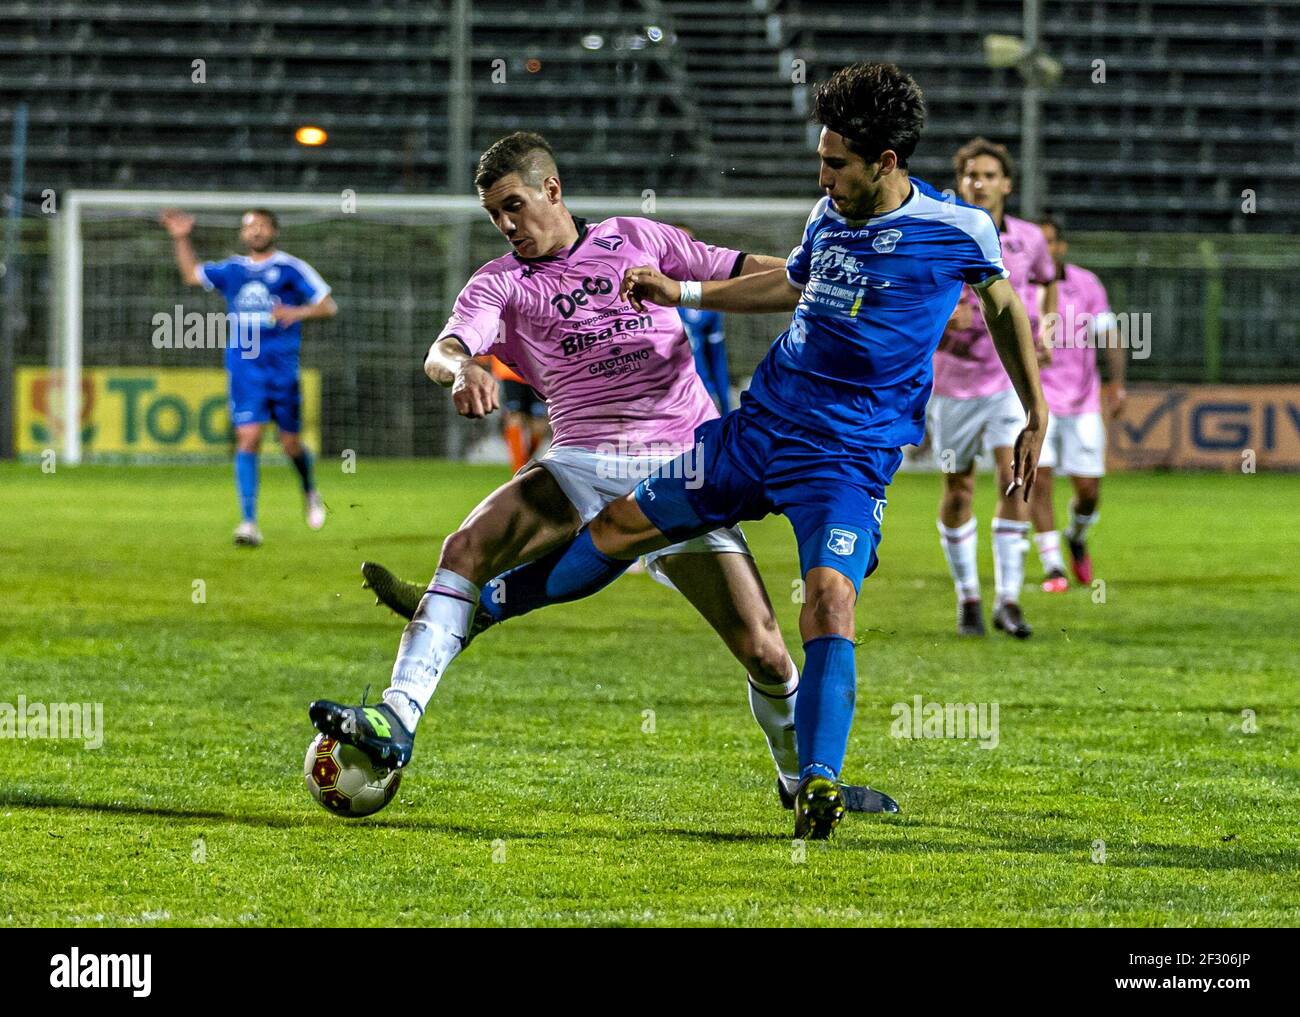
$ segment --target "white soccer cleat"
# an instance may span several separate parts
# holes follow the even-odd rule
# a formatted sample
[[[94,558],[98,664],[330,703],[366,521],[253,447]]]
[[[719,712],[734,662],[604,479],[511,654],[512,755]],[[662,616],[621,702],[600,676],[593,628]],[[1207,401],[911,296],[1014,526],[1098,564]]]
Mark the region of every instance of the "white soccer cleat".
[[[249,521],[242,521],[234,532],[234,544],[238,547],[259,547],[262,543],[262,536],[259,528],[255,522]]]
[[[310,529],[318,531],[323,528],[326,520],[327,510],[319,492],[314,491],[306,498],[306,522]]]

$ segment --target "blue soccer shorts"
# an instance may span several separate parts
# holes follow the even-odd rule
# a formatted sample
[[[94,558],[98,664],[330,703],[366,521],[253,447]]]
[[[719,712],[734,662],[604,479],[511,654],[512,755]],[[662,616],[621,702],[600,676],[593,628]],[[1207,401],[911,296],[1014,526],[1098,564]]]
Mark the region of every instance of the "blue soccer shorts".
[[[301,394],[299,376],[296,368],[291,371],[268,370],[256,361],[249,361],[229,369],[230,416],[233,425],[274,422],[281,433],[295,434],[301,432]]]
[[[854,448],[776,417],[749,400],[741,408],[696,428],[695,447],[638,484],[634,495],[643,513],[669,540],[681,541],[715,529],[776,513],[786,516],[796,533],[802,576],[817,567],[828,567],[845,575],[859,592],[863,580],[875,570],[886,501],[885,491],[903,458],[898,448]]]

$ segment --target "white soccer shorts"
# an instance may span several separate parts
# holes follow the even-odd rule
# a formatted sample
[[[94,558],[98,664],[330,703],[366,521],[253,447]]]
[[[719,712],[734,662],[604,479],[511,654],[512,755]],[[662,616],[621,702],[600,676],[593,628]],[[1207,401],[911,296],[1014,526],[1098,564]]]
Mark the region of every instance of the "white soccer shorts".
[[[1025,415],[1013,388],[989,396],[961,398],[933,395],[929,403],[927,417],[934,460],[943,472],[962,473],[968,470],[981,449],[988,451],[1001,447],[1014,447],[1016,439],[1026,422]]]
[[[1063,417],[1051,414],[1038,466],[1055,469],[1068,476],[1099,478],[1105,476],[1105,458],[1106,440],[1104,424],[1100,412],[1091,412]]]
[[[550,473],[578,511],[583,524],[590,522],[606,504],[631,492],[642,479],[651,475],[655,469],[677,456],[635,456],[570,447],[551,447],[537,462]],[[663,585],[676,589],[658,563],[661,558],[674,554],[734,552],[753,557],[740,527],[735,526],[711,531],[698,537],[671,545],[645,555],[643,559],[647,572]]]

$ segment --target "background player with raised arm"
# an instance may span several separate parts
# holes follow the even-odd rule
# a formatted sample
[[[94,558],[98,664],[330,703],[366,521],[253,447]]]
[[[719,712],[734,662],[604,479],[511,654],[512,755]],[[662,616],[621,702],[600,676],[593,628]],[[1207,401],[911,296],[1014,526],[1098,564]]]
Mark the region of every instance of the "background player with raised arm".
[[[243,214],[238,235],[247,253],[200,265],[190,240],[194,218],[178,209],[164,210],[160,220],[173,240],[176,260],[184,282],[222,293],[237,334],[226,346],[225,363],[229,380],[230,414],[236,439],[235,476],[241,519],[233,537],[237,546],[257,547],[263,540],[257,523],[258,459],[264,425],[274,420],[281,445],[300,476],[308,526],[318,531],[324,524],[327,510],[314,482],[311,451],[301,442],[301,402],[299,364],[302,321],[331,318],[338,312],[329,287],[308,263],[277,249],[278,222],[273,211],[252,208]]]
[[[1024,560],[1028,545],[1028,504],[1010,492],[1013,478],[1013,446],[1025,417],[982,313],[983,302],[968,289],[955,309],[934,359],[934,393],[927,413],[933,454],[944,476],[938,523],[941,544],[957,593],[957,631],[964,636],[985,634],[977,560],[977,522],[973,513],[975,459],[981,448],[992,452],[999,499],[992,527],[996,595],[993,621],[996,628],[1022,639],[1032,635],[1019,603],[1024,579]],[[1035,224],[1005,214],[1005,204],[1013,185],[1013,164],[1005,146],[978,137],[960,148],[953,159],[959,199],[987,211],[997,225],[1003,258],[1012,288],[1018,293],[1037,337],[1041,315],[1056,310],[1055,269],[1040,230]]]
[[[633,307],[619,291],[625,272],[633,265],[651,263],[677,275],[720,280],[780,265],[780,260],[701,244],[671,226],[640,218],[613,218],[591,225],[566,209],[553,153],[541,135],[521,131],[500,140],[481,156],[475,181],[481,203],[514,250],[480,267],[462,291],[446,325],[430,349],[424,368],[433,381],[450,386],[456,408],[465,417],[480,418],[498,408],[498,384],[474,357],[490,351],[547,396],[554,439],[548,453],[485,499],[444,542],[436,573],[406,626],[383,702],[375,706],[314,702],[309,711],[316,728],[363,748],[381,765],[402,766],[410,759],[416,727],[448,665],[497,611],[527,593],[502,573],[562,546],[607,503],[692,445],[696,427],[717,414],[693,368],[692,355],[674,309]],[[748,673],[749,702],[777,765],[782,800],[791,804],[799,770],[793,730],[798,676],[757,569],[738,527],[710,527],[647,556],[647,570],[681,592],[715,629]]]
[[[790,325],[765,355],[737,411],[698,426],[693,458],[704,469],[697,484],[685,480],[691,457],[683,456],[608,505],[568,545],[505,576],[511,597],[492,609],[499,618],[590,594],[620,575],[636,556],[747,519],[784,513],[794,529],[805,591],[799,622],[806,658],[795,718],[800,781],[795,798],[795,837],[827,838],[845,811],[838,781],[846,753],[856,691],[855,610],[860,584],[875,569],[887,487],[902,458],[901,446],[919,440],[932,378],[932,357],[965,283],[975,287],[996,346],[1028,416],[1015,444],[1013,483],[1027,498],[1047,421],[1029,320],[1000,260],[997,228],[984,210],[947,200],[928,184],[911,178],[906,167],[924,125],[924,99],[913,80],[891,64],[856,64],[840,70],[814,92],[814,119],[823,125],[819,143],[821,198],[785,268],[730,279],[666,278],[663,262],[628,269],[622,285],[636,309],[689,304],[729,312],[795,311]]]
[[[1045,573],[1043,588],[1046,592],[1061,592],[1068,588],[1055,519],[1052,476],[1053,468],[1069,475],[1074,492],[1066,538],[1075,577],[1084,586],[1092,582],[1093,568],[1086,540],[1090,527],[1097,522],[1101,480],[1105,471],[1106,433],[1102,410],[1113,420],[1125,401],[1126,352],[1112,338],[1114,320],[1103,285],[1094,273],[1066,261],[1068,246],[1058,225],[1048,218],[1040,224],[1056,268],[1059,315],[1045,335],[1052,346],[1050,363],[1042,368],[1042,384],[1051,416],[1039,463],[1039,474],[1030,504],[1036,545]],[[1099,375],[1097,347],[1105,349],[1109,379],[1103,387]]]

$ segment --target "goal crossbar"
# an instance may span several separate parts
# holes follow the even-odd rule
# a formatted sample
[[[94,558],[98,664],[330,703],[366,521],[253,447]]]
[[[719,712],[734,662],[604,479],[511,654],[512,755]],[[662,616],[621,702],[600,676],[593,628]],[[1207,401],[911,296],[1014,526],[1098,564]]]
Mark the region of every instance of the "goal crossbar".
[[[419,215],[423,213],[467,222],[484,213],[475,197],[446,195],[276,192],[147,191],[97,190],[72,190],[64,193],[61,210],[51,223],[51,245],[55,254],[52,329],[61,375],[62,462],[75,465],[82,461],[80,428],[83,354],[83,264],[82,221],[87,212],[133,210],[147,212],[176,206],[192,210],[240,210],[255,207],[346,215],[372,213]],[[724,214],[737,217],[805,216],[816,199],[737,199],[661,197],[649,191],[638,197],[578,197],[566,199],[566,205],[576,213],[645,216],[667,219]]]

